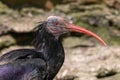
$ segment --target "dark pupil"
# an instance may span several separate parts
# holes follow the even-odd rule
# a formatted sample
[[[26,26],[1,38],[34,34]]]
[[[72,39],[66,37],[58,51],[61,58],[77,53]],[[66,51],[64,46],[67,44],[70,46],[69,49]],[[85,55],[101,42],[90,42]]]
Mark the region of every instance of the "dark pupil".
[[[56,21],[54,24],[55,26],[59,24],[57,23]]]

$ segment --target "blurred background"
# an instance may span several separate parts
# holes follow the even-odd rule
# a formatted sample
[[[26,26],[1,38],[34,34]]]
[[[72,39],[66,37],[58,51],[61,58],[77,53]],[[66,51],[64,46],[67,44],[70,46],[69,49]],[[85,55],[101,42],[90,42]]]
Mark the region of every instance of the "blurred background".
[[[3,54],[11,50],[12,50],[20,48],[30,48],[32,47],[31,43],[34,38],[34,34],[33,29],[35,26],[39,24],[38,22],[46,20],[47,16],[54,15],[61,16],[65,18],[69,21],[75,24],[83,27],[97,34],[103,38],[108,45],[107,47],[104,47],[95,39],[85,35],[76,33],[70,33],[63,35],[62,40],[62,42],[64,46],[66,54],[66,59],[64,64],[62,68],[56,77],[55,80],[120,80],[120,0],[0,0],[0,54]]]

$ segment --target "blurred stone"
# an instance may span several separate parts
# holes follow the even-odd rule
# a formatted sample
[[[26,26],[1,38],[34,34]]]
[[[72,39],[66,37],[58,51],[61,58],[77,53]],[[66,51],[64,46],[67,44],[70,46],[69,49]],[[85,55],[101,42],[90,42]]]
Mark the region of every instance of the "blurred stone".
[[[115,0],[114,5],[114,7],[120,11],[120,1],[119,0]]]
[[[104,76],[103,78],[107,78],[107,77],[109,78],[108,74],[112,74],[112,72],[115,72],[115,74],[111,75],[111,78],[115,75],[120,72],[120,64],[119,66],[120,62],[120,46],[106,47],[100,46],[96,46],[98,47],[91,47],[84,49],[82,49],[82,47],[74,49],[65,49],[66,55],[65,63],[64,64],[62,68],[57,76],[59,78],[61,78],[63,79],[61,79],[59,80],[64,80],[64,79],[66,80],[65,78],[65,77],[67,78],[67,76],[71,75],[76,78],[74,79],[67,79],[68,80],[98,80],[100,79],[96,76],[100,76],[100,75]],[[62,77],[62,76],[65,72],[65,74],[63,78]],[[100,78],[101,80],[102,78],[102,77]]]
[[[119,10],[120,10],[120,0],[104,0],[104,1],[107,5],[115,8]]]
[[[47,0],[45,4],[45,8],[49,10],[53,9],[54,5],[53,4],[50,0]]]
[[[3,47],[8,47],[16,43],[16,40],[10,35],[3,35],[5,36],[0,36],[0,49],[5,48]]]
[[[120,80],[120,73],[116,74],[116,75],[103,78],[99,79],[100,80]]]
[[[4,25],[0,24],[0,35],[7,33],[11,30],[9,27]]]
[[[100,0],[78,0],[76,1],[80,4],[92,4],[95,3],[93,4],[98,3],[102,3],[104,1]]]
[[[7,1],[5,0],[1,0],[1,1],[9,6],[9,7],[16,8],[20,9],[24,7],[30,7],[34,6],[35,7],[39,7],[49,9],[53,8],[53,6],[62,2],[62,0],[11,0]]]
[[[105,3],[109,6],[113,6],[115,0],[104,0],[104,4]]]
[[[57,5],[55,8],[55,10],[62,12],[67,13],[71,12],[70,7],[70,5],[68,4],[66,5]],[[64,8],[63,9],[63,7],[64,7]]]

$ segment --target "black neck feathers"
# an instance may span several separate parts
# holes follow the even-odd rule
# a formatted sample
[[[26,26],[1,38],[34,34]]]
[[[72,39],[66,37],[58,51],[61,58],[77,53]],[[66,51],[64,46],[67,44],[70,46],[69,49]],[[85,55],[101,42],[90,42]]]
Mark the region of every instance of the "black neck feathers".
[[[64,52],[63,47],[59,38],[57,40],[55,37],[52,33],[49,32],[46,26],[47,26],[47,22],[46,21],[41,23],[33,30],[36,32],[35,40],[34,38],[33,43],[34,45],[36,50],[45,54],[49,57],[53,54],[55,55],[56,54],[62,52],[60,53]]]
[[[47,70],[49,74],[45,77],[48,78],[50,80],[52,80],[55,76],[61,67],[64,61],[64,55],[65,57],[64,52],[64,50],[62,45],[60,39],[56,39],[54,35],[48,31],[47,27],[45,26],[47,26],[47,22],[43,22],[37,26],[34,30],[36,31],[36,35],[34,40],[33,41],[36,51],[40,52],[40,54],[41,52],[48,65],[48,70]]]
[[[46,28],[47,22],[41,22],[38,26],[34,28],[35,34],[35,39],[33,40],[33,44],[37,50],[38,48],[39,50],[41,43],[43,43],[50,38],[53,37],[52,34],[49,33]]]

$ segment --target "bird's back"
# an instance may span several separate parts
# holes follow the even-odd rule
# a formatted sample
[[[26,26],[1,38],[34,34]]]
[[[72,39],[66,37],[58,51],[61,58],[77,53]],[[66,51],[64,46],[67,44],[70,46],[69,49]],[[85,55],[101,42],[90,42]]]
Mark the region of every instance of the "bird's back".
[[[18,49],[20,50],[15,50],[7,53],[4,55],[0,57],[0,80],[44,80],[45,76],[46,76],[46,72],[47,68],[46,63],[42,55],[42,53],[38,52],[34,51],[36,50],[28,49]]]

